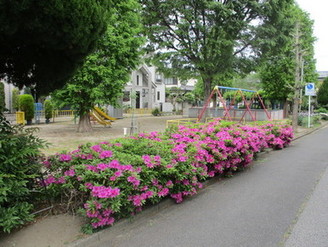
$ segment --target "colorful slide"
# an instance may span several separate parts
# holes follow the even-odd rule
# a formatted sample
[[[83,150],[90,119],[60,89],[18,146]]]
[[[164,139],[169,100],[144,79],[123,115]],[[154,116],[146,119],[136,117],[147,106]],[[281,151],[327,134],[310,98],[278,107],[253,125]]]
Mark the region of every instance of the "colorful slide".
[[[93,109],[90,113],[91,119],[94,121],[98,122],[98,123],[103,125],[106,126],[111,126],[111,121],[105,120],[95,111]]]
[[[95,106],[94,108],[94,112],[95,110],[100,116],[106,120],[114,121],[117,120],[116,118],[109,116],[100,109],[99,107]]]

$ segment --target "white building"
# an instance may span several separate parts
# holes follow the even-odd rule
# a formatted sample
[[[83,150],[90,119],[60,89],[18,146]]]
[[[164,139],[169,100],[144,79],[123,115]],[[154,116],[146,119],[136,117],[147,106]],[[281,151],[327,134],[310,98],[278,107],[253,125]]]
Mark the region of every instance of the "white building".
[[[135,107],[138,109],[144,109],[142,108],[152,109],[157,108],[162,109],[163,105],[165,102],[165,87],[162,75],[156,72],[156,68],[152,66],[148,66],[143,64],[136,70],[132,72],[131,77],[131,81],[127,83],[124,90],[123,105],[132,106],[132,101],[131,97],[134,92],[136,99]]]
[[[15,87],[11,84],[9,84],[4,81],[2,81],[4,84],[5,100],[5,104],[6,110],[7,108],[9,112],[13,112],[14,108],[13,110],[12,97],[12,92]]]

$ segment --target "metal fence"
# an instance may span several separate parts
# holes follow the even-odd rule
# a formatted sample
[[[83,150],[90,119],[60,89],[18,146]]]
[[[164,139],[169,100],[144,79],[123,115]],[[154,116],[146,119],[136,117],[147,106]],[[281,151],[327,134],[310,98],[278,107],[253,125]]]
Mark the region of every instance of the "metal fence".
[[[75,117],[74,116],[75,112],[74,110],[54,110],[53,112],[51,121],[54,123],[56,119],[65,120],[65,122],[68,118],[70,120]],[[6,113],[4,114],[6,118],[10,123],[15,124],[21,124],[25,125],[26,123],[25,118],[25,114],[26,113],[18,111],[20,112],[12,113]],[[33,120],[34,123],[38,123],[45,122],[45,112],[46,111],[43,110],[39,111],[35,111],[35,116]]]

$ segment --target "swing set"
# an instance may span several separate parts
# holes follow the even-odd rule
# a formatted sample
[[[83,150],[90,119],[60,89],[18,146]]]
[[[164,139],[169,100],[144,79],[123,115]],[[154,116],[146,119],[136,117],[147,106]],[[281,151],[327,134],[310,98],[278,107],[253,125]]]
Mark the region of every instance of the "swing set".
[[[222,105],[223,109],[223,116],[220,118],[231,121],[235,121],[236,110],[242,111],[241,116],[238,122],[246,121],[246,114],[248,113],[250,117],[251,121],[257,121],[256,116],[256,112],[251,110],[253,104],[256,103],[261,106],[264,111],[266,115],[268,120],[271,120],[271,114],[267,110],[261,97],[256,91],[244,89],[228,87],[219,86],[215,86],[207,100],[198,117],[198,122],[202,119],[212,100],[213,96],[215,96],[215,111],[219,112],[218,106]],[[231,97],[227,106],[227,100],[224,99],[224,92],[234,92],[232,100]],[[238,109],[238,103],[237,97],[240,97],[246,109]],[[233,113],[234,117],[232,117],[230,113]]]

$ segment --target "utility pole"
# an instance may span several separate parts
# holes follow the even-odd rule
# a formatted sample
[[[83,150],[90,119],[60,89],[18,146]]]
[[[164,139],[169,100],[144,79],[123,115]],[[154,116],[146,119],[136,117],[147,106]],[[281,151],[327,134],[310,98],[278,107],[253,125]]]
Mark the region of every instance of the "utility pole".
[[[296,31],[295,36],[295,59],[296,63],[295,70],[295,81],[294,90],[293,105],[292,126],[294,131],[296,132],[298,125],[298,115],[300,96],[300,90],[302,86],[301,77],[302,58],[302,54],[300,40],[301,35],[300,28],[300,22],[298,21],[296,22],[295,31]]]

